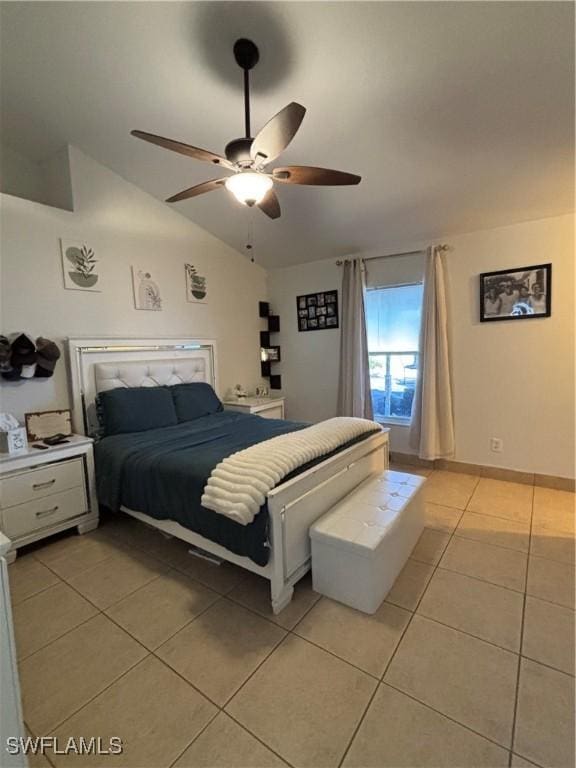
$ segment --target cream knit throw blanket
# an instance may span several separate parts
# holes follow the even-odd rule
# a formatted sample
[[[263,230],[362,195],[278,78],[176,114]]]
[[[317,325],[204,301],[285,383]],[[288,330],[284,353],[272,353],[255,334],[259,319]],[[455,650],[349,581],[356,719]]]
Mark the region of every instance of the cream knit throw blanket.
[[[213,470],[204,489],[201,502],[204,507],[226,516],[244,525],[250,524],[266,500],[268,492],[276,486],[293,470],[317,458],[330,453],[339,447],[364,434],[377,431],[379,427],[375,422],[359,418],[340,417],[330,419],[297,431],[272,438],[235,453],[220,462]]]

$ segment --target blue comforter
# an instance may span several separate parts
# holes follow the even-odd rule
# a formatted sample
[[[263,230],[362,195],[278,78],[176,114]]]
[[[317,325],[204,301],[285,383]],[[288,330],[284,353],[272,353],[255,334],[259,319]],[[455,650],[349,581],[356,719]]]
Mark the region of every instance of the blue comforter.
[[[141,432],[104,437],[96,444],[95,453],[97,489],[100,503],[114,511],[123,506],[158,519],[171,519],[238,554],[249,557],[259,565],[266,565],[269,557],[268,538],[268,512],[265,505],[251,524],[244,526],[226,517],[202,507],[200,501],[203,489],[214,467],[223,459],[235,452],[276,436],[304,428],[308,424],[270,419],[228,411],[218,413],[174,426]]]

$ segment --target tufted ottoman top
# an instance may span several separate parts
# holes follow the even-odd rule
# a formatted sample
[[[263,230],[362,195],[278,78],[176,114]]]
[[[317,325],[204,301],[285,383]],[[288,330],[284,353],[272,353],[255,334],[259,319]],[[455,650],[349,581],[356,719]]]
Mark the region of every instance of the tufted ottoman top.
[[[368,556],[375,551],[383,540],[398,522],[403,513],[426,481],[425,477],[396,471],[386,470],[380,476],[369,478],[336,505],[311,528],[310,534],[314,539],[323,540],[334,539],[334,545],[362,551]]]

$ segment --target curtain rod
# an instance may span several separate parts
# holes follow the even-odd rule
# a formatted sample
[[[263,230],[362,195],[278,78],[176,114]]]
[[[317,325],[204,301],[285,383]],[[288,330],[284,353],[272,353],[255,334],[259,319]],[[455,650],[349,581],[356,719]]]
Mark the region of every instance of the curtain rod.
[[[418,254],[423,253],[425,249],[421,249],[419,250],[382,255],[364,257],[364,260],[370,260],[387,258],[391,258],[403,256],[414,255]],[[346,262],[351,260],[356,257],[351,257],[343,259],[339,259],[335,262],[337,266],[340,266]],[[443,252],[449,250],[449,245],[445,244],[438,244],[437,248]]]

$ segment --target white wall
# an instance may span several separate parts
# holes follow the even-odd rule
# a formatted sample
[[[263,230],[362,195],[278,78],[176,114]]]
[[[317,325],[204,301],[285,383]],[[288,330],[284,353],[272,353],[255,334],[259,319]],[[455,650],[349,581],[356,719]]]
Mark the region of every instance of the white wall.
[[[258,300],[267,300],[266,271],[194,224],[72,147],[71,162],[75,209],[73,213],[7,195],[0,196],[1,212],[1,333],[24,331],[61,341],[68,336],[94,336],[139,337],[182,336],[217,339],[220,394],[239,381],[251,388],[260,382]],[[66,366],[61,358],[54,378],[0,384],[0,410],[12,412],[21,418],[25,411],[65,407],[69,405]],[[101,293],[64,290],[59,243],[60,238],[89,239],[101,261],[103,280]],[[134,309],[130,264],[139,264],[153,271],[161,287],[165,308],[159,312]],[[207,276],[209,294],[207,304],[187,303],[185,293],[184,262],[195,264],[200,273]]]
[[[280,315],[281,331],[275,338],[281,347],[282,362],[273,369],[282,373],[282,393],[286,398],[287,418],[314,422],[329,418],[336,414],[340,334],[340,329],[326,329],[322,331],[298,332],[297,323],[296,296],[304,294],[340,288],[341,272],[334,260],[313,262],[283,269],[270,270],[269,275],[270,301],[273,312]]]
[[[448,256],[455,401],[457,459],[466,462],[498,466],[574,478],[574,304],[574,216],[562,216],[455,237],[448,240],[455,248]],[[515,322],[479,323],[477,275],[482,272],[552,262],[552,317]],[[490,452],[489,437],[500,437],[505,444],[502,454]]]
[[[69,144],[47,159],[40,165],[44,181],[45,195],[45,199],[39,201],[71,211],[75,208],[74,207],[71,172],[71,154],[73,151]]]
[[[1,171],[0,188],[2,192],[31,200],[45,202],[44,177],[39,164],[31,160],[5,144],[1,145],[0,152],[0,159]]]
[[[70,164],[69,147],[65,146],[60,150],[41,162],[36,162],[18,152],[4,143],[0,146],[0,192],[52,206],[72,210],[73,206],[70,171]]]
[[[451,318],[457,461],[570,477],[574,477],[574,216],[562,216],[442,239],[452,246],[447,256]],[[281,316],[282,373],[290,417],[317,420],[336,414],[339,343],[339,331],[298,333],[296,325],[296,295],[340,287],[341,276],[334,260],[314,262],[270,272],[270,301]],[[549,262],[553,265],[552,317],[517,322],[479,323],[478,276],[481,272]],[[392,427],[391,450],[410,453],[406,427]],[[505,448],[501,454],[490,452],[489,437],[501,437]],[[412,250],[422,245],[411,243],[397,251]]]

